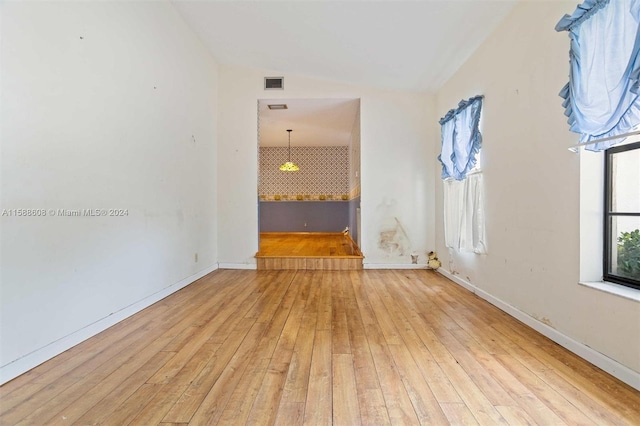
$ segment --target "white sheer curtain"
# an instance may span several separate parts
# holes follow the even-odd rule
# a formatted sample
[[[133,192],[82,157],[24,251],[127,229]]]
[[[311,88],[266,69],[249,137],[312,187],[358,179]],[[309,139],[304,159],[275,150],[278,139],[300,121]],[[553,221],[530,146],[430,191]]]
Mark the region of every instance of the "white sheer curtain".
[[[481,171],[468,175],[465,179],[460,181],[450,178],[444,181],[444,229],[446,246],[455,250],[471,252],[482,254],[486,253],[485,215],[483,204],[483,179]]]

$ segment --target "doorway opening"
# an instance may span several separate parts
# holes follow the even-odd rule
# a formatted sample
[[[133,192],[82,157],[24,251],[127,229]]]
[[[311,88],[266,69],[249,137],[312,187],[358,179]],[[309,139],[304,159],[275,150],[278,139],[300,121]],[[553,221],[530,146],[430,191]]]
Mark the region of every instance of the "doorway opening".
[[[258,269],[362,269],[362,254],[359,247],[360,235],[359,217],[361,197],[360,184],[360,99],[265,99],[258,101],[258,186],[259,250],[256,256]],[[294,171],[281,170],[280,166],[287,162],[293,163],[300,170]],[[296,168],[290,165],[284,168]]]

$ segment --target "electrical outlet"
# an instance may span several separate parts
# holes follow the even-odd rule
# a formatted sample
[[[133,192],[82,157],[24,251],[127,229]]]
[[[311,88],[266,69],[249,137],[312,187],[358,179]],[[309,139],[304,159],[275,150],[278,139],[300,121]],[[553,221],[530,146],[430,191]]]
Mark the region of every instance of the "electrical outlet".
[[[194,256],[196,264],[198,261],[198,253],[195,253],[195,256]]]

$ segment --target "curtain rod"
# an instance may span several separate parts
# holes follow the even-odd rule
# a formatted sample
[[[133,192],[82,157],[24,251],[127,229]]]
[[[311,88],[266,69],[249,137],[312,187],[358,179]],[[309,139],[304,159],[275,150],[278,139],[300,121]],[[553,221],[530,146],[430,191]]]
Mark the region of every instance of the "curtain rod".
[[[638,135],[640,134],[640,129],[635,131],[629,132],[627,133],[609,137],[593,140],[589,142],[585,143],[579,144],[574,145],[568,148],[569,151],[575,152],[579,152],[579,148],[585,146],[592,145],[598,143],[616,139],[624,138],[629,136]]]

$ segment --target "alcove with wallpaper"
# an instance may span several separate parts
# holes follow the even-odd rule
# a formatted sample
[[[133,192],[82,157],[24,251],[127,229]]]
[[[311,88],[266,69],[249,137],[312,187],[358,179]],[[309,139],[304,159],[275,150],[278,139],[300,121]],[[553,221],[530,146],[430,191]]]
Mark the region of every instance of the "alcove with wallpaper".
[[[359,235],[360,178],[360,99],[269,99],[258,101],[258,135],[259,153],[258,192],[260,244],[256,256],[258,269],[362,269],[362,256],[357,243]],[[282,171],[279,166],[288,161],[298,166],[298,171]]]

